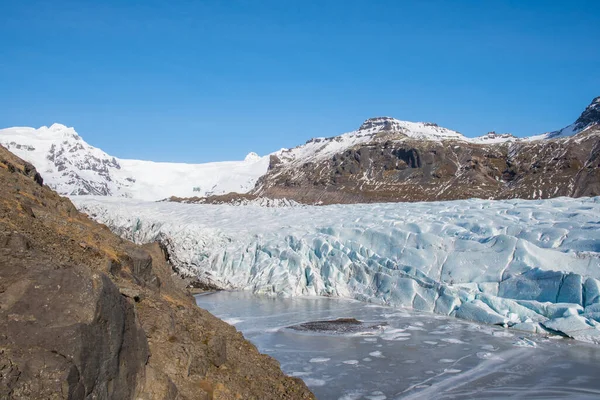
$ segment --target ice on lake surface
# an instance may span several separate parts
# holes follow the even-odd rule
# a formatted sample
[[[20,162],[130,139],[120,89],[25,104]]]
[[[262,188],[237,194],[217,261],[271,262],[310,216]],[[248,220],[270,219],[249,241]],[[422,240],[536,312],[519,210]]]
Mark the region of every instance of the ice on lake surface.
[[[302,378],[319,399],[327,399],[468,398],[598,398],[600,394],[600,347],[564,338],[550,338],[423,312],[380,306],[349,300],[313,297],[277,298],[255,295],[245,292],[219,292],[195,297],[199,306],[230,322],[261,350],[277,359],[285,373]],[[355,318],[366,323],[367,330],[348,335],[328,332],[305,332],[287,328],[292,325],[313,321],[332,320],[340,318]],[[375,332],[369,326],[384,322],[388,324]]]

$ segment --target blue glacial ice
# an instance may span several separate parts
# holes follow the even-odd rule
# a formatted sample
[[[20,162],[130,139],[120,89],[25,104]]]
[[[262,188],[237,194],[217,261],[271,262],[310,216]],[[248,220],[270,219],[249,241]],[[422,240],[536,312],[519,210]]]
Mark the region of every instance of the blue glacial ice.
[[[502,201],[472,200],[426,203],[401,203],[267,208],[258,206],[206,205],[146,202],[118,198],[73,197],[77,207],[125,238],[140,244],[159,240],[168,249],[171,261],[180,273],[213,283],[223,288],[284,296],[334,296],[442,314],[532,332],[558,333],[581,340],[600,344],[600,197],[580,199],[561,198],[535,201],[513,200]]]

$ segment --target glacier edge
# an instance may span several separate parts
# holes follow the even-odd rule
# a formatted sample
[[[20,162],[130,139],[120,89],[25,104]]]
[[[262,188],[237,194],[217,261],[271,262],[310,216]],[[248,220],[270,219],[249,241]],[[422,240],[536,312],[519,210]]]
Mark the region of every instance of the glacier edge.
[[[286,296],[318,295],[342,297],[398,307],[407,307],[532,332],[550,332],[600,344],[600,198],[580,199],[563,198],[537,201],[510,200],[506,201],[467,200],[449,202],[380,204],[290,208],[267,208],[256,206],[202,205],[145,202],[136,200],[86,196],[71,198],[77,207],[125,238],[141,244],[158,240],[168,249],[171,261],[180,273],[197,277],[223,288]]]

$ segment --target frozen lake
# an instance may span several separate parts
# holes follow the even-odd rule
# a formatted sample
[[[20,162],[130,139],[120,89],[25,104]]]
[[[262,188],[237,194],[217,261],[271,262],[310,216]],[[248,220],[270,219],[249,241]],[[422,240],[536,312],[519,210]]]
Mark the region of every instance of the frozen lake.
[[[600,394],[600,347],[568,339],[543,337],[433,314],[373,305],[349,300],[325,298],[280,298],[264,297],[242,292],[220,292],[196,296],[198,305],[235,326],[263,352],[277,359],[286,373],[303,379],[319,399],[363,399],[378,400],[402,398],[578,398],[598,398]],[[338,318],[355,318],[371,325],[382,324],[382,328],[350,334],[297,331],[286,327],[309,321],[330,320]]]

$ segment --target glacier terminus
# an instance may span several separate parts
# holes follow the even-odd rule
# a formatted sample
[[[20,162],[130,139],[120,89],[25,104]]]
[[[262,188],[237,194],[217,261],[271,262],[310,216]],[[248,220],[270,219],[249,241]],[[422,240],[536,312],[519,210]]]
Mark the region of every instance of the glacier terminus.
[[[272,207],[186,204],[103,197],[76,196],[72,198],[78,208],[125,238],[138,243],[161,242],[178,273],[218,287],[286,297],[301,296],[330,296],[441,314],[526,332],[565,336],[593,343],[600,343],[600,198],[489,201],[485,200],[465,200],[445,202]]]

